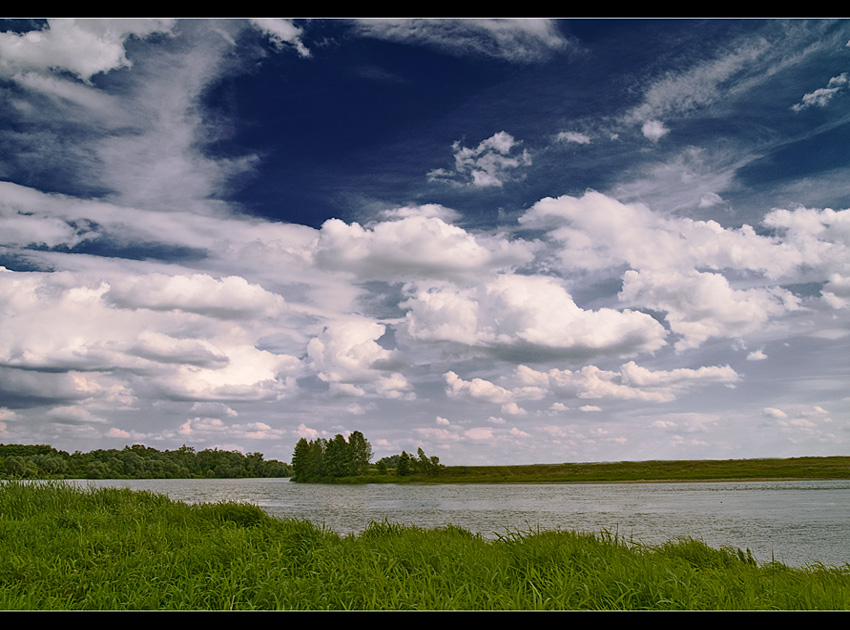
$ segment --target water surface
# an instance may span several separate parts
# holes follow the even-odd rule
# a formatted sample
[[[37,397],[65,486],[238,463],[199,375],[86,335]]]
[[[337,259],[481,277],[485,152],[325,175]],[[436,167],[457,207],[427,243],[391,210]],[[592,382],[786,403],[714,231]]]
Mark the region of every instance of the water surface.
[[[818,563],[837,566],[850,562],[850,481],[770,481],[678,483],[414,485],[377,484],[354,485],[294,484],[285,479],[102,480],[79,483],[152,490],[186,502],[246,501],[259,506],[273,516],[306,519],[342,534],[361,532],[370,522],[384,520],[430,528],[453,524],[489,538],[539,529],[568,529],[596,533],[605,530],[649,545],[681,537],[697,538],[714,547],[728,546],[751,550],[759,563],[774,560],[796,566]]]

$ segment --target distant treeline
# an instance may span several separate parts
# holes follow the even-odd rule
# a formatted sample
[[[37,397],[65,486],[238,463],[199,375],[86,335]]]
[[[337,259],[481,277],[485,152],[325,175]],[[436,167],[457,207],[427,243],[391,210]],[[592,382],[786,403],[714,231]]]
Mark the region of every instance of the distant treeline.
[[[332,439],[318,438],[314,440],[300,439],[295,447],[292,458],[292,482],[326,482],[346,478],[358,477],[376,481],[375,476],[385,478],[390,475],[397,477],[408,477],[413,475],[432,477],[438,475],[444,468],[437,457],[428,457],[420,447],[415,457],[402,450],[401,454],[383,458],[375,464],[371,464],[372,446],[360,431],[353,431],[347,440],[339,433]]]
[[[290,477],[293,471],[288,464],[275,460],[265,460],[261,453],[250,453],[244,456],[241,452],[209,449],[196,452],[194,448],[184,445],[177,449],[163,451],[137,444],[119,449],[100,449],[85,453],[78,451],[70,454],[47,445],[0,444],[0,478],[69,479],[231,478]]]

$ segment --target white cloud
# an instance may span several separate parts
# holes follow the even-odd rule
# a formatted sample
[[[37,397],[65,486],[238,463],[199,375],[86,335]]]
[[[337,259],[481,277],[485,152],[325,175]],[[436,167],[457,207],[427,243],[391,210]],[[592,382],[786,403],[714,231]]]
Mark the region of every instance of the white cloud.
[[[176,310],[201,314],[224,319],[242,319],[277,316],[283,313],[285,306],[283,298],[264,289],[258,285],[248,283],[243,277],[231,276],[217,279],[205,274],[167,276],[163,274],[151,274],[144,277],[128,278],[119,285],[111,287],[104,297],[121,308],[144,308],[159,311]]]
[[[677,350],[694,349],[712,337],[737,337],[762,329],[771,318],[799,308],[799,300],[787,290],[778,288],[760,289],[733,289],[726,278],[720,274],[694,271],[687,273],[655,271],[638,271],[628,270],[623,277],[623,287],[619,297],[626,302],[664,311],[672,330],[683,337],[675,344]]]
[[[489,427],[477,427],[465,431],[464,435],[474,440],[489,440],[494,439],[493,429]]]
[[[769,357],[764,353],[763,348],[755,351],[750,352],[747,356],[747,361],[758,361],[765,360]]]
[[[516,386],[509,389],[480,378],[463,380],[455,372],[447,372],[444,377],[450,397],[461,397],[501,405],[504,413],[515,413],[521,409],[516,400],[538,400],[552,395],[564,398],[641,400],[648,402],[670,402],[693,387],[717,384],[728,384],[738,382],[739,376],[730,366],[706,366],[695,369],[683,368],[666,371],[653,371],[642,367],[633,362],[627,362],[616,372],[603,370],[593,365],[587,365],[579,370],[559,369],[539,371],[524,365],[517,366],[512,381]],[[600,409],[593,406],[583,406],[581,411],[595,411]],[[557,411],[567,408],[557,403],[551,407]]]
[[[471,289],[443,286],[421,291],[401,305],[410,310],[406,315],[407,331],[412,338],[422,341],[449,341],[477,347],[498,349],[521,348],[552,351],[558,354],[631,354],[658,349],[664,345],[666,332],[654,319],[642,313],[609,309],[587,311],[579,308],[557,279],[541,276],[503,275]]]
[[[824,301],[828,303],[831,307],[838,309],[847,308],[850,304],[850,276],[845,277],[838,273],[834,273],[829,276],[828,281],[822,289],[822,294]]]
[[[782,419],[788,417],[786,413],[781,410],[777,408],[771,407],[767,407],[763,409],[763,415],[769,417]]]
[[[459,397],[464,396],[477,400],[495,404],[505,404],[511,402],[513,398],[513,392],[484,379],[476,378],[469,381],[462,380],[456,373],[449,371],[444,376],[447,388],[447,393],[453,397]]]
[[[776,209],[766,215],[762,225],[771,232],[763,235],[747,224],[735,229],[722,227],[718,222],[663,216],[642,204],[625,204],[593,191],[579,197],[546,198],[538,202],[519,219],[522,226],[547,230],[547,238],[553,245],[552,254],[565,270],[613,270],[625,265],[631,268],[623,273],[620,299],[631,307],[648,308],[663,312],[673,332],[682,335],[676,347],[681,350],[694,348],[713,337],[746,335],[790,312],[801,309],[801,300],[779,284],[824,280],[823,301],[841,309],[848,294],[842,277],[850,277],[850,211],[798,209],[793,211]],[[731,279],[749,278],[739,289]]]
[[[386,326],[361,317],[349,316],[330,322],[318,336],[311,339],[307,347],[307,353],[312,367],[317,370],[320,379],[330,384],[335,392],[345,395],[364,396],[369,390],[374,394],[388,398],[410,397],[410,385],[402,374],[391,370],[398,360],[395,352],[386,349],[377,343],[386,331]]]
[[[800,102],[791,107],[795,111],[801,111],[810,107],[824,107],[843,89],[850,83],[847,73],[842,74],[832,77],[825,88],[821,88],[814,91],[803,96]]]
[[[67,272],[41,273],[0,273],[0,294],[5,302],[5,325],[0,332],[0,361],[7,366],[30,370],[55,370],[109,373],[146,374],[149,386],[158,388],[167,396],[200,400],[221,399],[260,399],[285,395],[295,386],[292,377],[301,364],[295,357],[261,350],[255,347],[257,331],[251,330],[253,322],[240,326],[231,321],[201,316],[188,311],[159,311],[145,308],[144,295],[136,295],[133,307],[116,308],[109,298],[110,285],[105,281]],[[77,378],[72,388],[79,396],[86,393],[95,386]]]
[[[290,46],[294,47],[302,57],[310,57],[310,52],[306,47],[301,40],[303,33],[302,29],[296,27],[290,19],[276,18],[255,18],[250,20],[250,22],[268,36],[274,45],[279,48]]]
[[[730,95],[729,83],[736,80],[741,81],[770,74],[765,70],[765,58],[774,48],[769,40],[760,38],[750,39],[744,38],[714,58],[701,61],[682,71],[671,71],[649,82],[645,88],[643,102],[626,115],[627,122],[641,121],[654,121],[661,117],[685,115],[698,108],[704,107]]]
[[[367,229],[357,223],[347,224],[338,219],[329,219],[322,225],[315,250],[315,262],[322,268],[354,273],[361,279],[378,279],[404,281],[420,278],[450,278],[480,273],[529,261],[532,257],[531,247],[524,243],[475,236],[436,217],[412,216],[398,220],[379,223]]]
[[[803,249],[786,240],[758,235],[751,226],[745,225],[737,229],[724,228],[715,221],[698,221],[687,218],[667,217],[653,211],[644,204],[625,204],[598,192],[589,191],[581,197],[566,196],[541,199],[519,218],[520,225],[549,229],[549,238],[563,246],[558,255],[568,268],[613,268],[627,262],[633,269],[683,270],[690,267],[753,270],[774,278],[787,274],[803,263],[812,264],[821,252],[814,242]],[[768,227],[783,227],[783,215],[771,219],[769,214]]]
[[[243,439],[262,440],[280,439],[284,435],[283,431],[276,429],[265,423],[259,422],[240,424],[228,424],[217,418],[197,417],[184,422],[176,432],[187,439],[198,441],[214,439],[214,440],[229,439],[239,440]]]
[[[432,203],[415,206],[406,206],[388,209],[380,212],[381,217],[391,220],[398,219],[404,219],[413,217],[436,218],[446,223],[452,223],[461,218],[461,214],[455,210],[441,205]]]
[[[172,19],[106,19],[48,19],[46,29],[18,34],[10,32],[0,33],[0,73],[7,76],[32,71],[45,73],[57,70],[65,70],[75,74],[85,81],[89,81],[94,75],[131,65],[125,54],[124,43],[131,36],[144,37],[154,33],[169,33],[176,22]]]
[[[515,402],[508,402],[510,403],[503,404],[501,408],[502,413],[510,415],[526,415],[527,411],[521,407]]]
[[[484,140],[475,148],[463,147],[458,140],[453,145],[455,164],[453,172],[438,168],[428,174],[429,180],[463,184],[479,188],[500,187],[515,177],[517,169],[531,164],[531,157],[527,150],[519,151],[519,143],[508,133],[501,131]]]
[[[557,140],[562,142],[582,144],[590,144],[591,140],[589,136],[583,133],[572,131],[566,131],[558,133]]]
[[[641,130],[642,134],[648,139],[653,141],[657,141],[669,132],[662,122],[655,120],[651,120],[643,123]]]
[[[480,55],[502,59],[517,63],[531,63],[548,59],[553,54],[569,48],[569,42],[559,33],[556,21],[541,19],[416,19],[370,19],[358,20],[356,24],[357,32],[361,35],[409,44],[429,46],[456,56]]]

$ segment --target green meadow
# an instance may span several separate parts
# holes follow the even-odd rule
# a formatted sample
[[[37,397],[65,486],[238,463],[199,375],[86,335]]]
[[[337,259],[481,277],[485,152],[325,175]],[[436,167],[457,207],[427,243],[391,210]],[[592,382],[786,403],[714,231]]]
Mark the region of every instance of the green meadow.
[[[444,466],[429,474],[412,474],[400,477],[392,468],[383,474],[378,474],[373,467],[366,474],[356,477],[324,478],[323,482],[350,483],[419,483],[423,482],[456,483],[594,483],[664,481],[710,481],[792,479],[850,479],[850,456],[812,457],[723,460],[669,460],[544,464],[501,466]]]
[[[429,530],[383,522],[372,524],[360,534],[341,536],[306,521],[271,518],[257,506],[242,503],[186,504],[154,493],[112,488],[81,488],[59,482],[29,483],[10,481],[0,485],[0,610],[25,610],[850,610],[850,565],[794,568],[773,562],[759,565],[747,550],[710,548],[698,540],[682,539],[651,547],[604,532],[538,531],[516,532],[491,540],[453,526]]]

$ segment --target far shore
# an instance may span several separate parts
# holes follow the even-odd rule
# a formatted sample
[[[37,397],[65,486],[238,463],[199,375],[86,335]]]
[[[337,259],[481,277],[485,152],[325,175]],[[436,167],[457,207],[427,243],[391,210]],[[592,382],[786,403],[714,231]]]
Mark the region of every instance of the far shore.
[[[364,475],[316,481],[343,484],[382,483],[416,484],[549,483],[661,483],[732,482],[828,480],[850,480],[850,456],[832,456],[825,457],[768,458],[729,460],[669,460],[516,465],[512,466],[442,466],[437,474],[397,476],[393,469],[382,475],[372,471]]]

